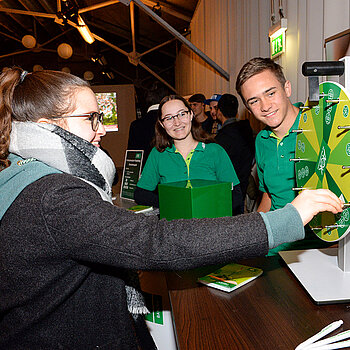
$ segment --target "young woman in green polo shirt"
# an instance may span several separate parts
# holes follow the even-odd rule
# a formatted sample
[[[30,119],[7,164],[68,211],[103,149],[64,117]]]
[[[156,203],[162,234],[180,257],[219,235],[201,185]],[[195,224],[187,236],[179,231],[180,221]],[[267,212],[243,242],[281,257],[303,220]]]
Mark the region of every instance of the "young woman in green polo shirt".
[[[243,201],[238,178],[230,160],[224,149],[215,143],[213,139],[202,130],[191,109],[188,102],[180,96],[171,95],[164,97],[159,106],[159,115],[155,129],[155,145],[148,158],[137,186],[134,197],[137,203],[159,207],[158,196],[156,191],[158,183],[166,183],[199,179],[233,183],[233,215],[243,213]]]

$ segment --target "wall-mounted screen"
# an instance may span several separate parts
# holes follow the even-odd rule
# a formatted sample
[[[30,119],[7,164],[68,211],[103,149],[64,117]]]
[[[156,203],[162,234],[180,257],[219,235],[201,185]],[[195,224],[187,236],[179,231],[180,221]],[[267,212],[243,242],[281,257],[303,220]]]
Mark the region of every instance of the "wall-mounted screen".
[[[106,122],[111,124],[104,127],[109,130],[119,130],[114,132],[107,132],[107,135],[102,138],[101,147],[110,154],[117,167],[122,167],[124,160],[128,142],[129,131],[129,127],[132,121],[136,119],[135,98],[135,87],[131,84],[126,84],[122,85],[94,85],[90,87],[94,92],[100,104],[101,111],[108,115],[108,111],[111,111],[112,119],[111,120],[106,118]]]
[[[350,56],[350,29],[344,31],[326,39],[325,40],[325,48],[326,60],[329,61],[337,61],[341,58],[345,57],[346,56]]]
[[[116,91],[104,92],[97,92],[95,89],[98,89],[98,87],[94,87],[94,89],[100,111],[104,113],[104,121],[103,123],[107,132],[110,131],[118,131],[118,105],[117,100],[118,96]]]

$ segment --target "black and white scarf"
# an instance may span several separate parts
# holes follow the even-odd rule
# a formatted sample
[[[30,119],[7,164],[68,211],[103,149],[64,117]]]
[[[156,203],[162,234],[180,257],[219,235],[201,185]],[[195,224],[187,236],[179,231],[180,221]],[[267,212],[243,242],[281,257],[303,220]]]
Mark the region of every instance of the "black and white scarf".
[[[46,123],[24,122],[13,122],[10,138],[10,144],[9,151],[25,159],[34,158],[41,162],[62,172],[70,174],[83,180],[93,186],[100,194],[103,200],[112,203],[112,185],[116,170],[112,159],[103,151],[89,142],[77,136],[54,124]],[[128,309],[136,318],[138,314],[145,314],[149,312],[145,306],[143,297],[139,290],[139,282],[136,272],[130,272],[127,279],[126,289]]]

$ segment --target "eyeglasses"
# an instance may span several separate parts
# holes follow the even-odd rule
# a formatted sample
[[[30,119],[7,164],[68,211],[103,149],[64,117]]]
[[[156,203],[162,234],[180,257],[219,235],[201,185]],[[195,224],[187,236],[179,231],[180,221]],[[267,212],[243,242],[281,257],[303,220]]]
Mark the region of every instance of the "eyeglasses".
[[[93,131],[97,131],[100,123],[102,124],[103,122],[103,118],[104,114],[102,111],[101,113],[95,112],[91,112],[93,113],[88,113],[76,115],[67,116],[59,117],[57,118],[65,118],[80,117],[89,116],[89,118],[88,118],[91,122],[91,126]]]
[[[186,111],[182,111],[172,116],[167,116],[161,119],[161,120],[164,124],[165,125],[169,125],[169,126],[173,124],[174,123],[174,119],[175,117],[178,118],[179,121],[182,121],[187,120],[188,114],[191,112],[188,110]]]

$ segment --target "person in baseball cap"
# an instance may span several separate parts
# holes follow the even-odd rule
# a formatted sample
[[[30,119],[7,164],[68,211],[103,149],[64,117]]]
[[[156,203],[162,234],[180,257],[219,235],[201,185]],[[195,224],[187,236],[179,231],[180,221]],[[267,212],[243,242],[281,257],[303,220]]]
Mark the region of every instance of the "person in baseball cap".
[[[211,97],[203,102],[207,105],[209,105],[210,114],[214,122],[213,123],[212,130],[211,134],[216,134],[219,127],[217,119],[217,108],[218,102],[220,99],[222,95],[220,94],[213,94]]]
[[[210,102],[214,101],[218,102],[220,99],[222,95],[220,94],[213,94],[210,98],[205,100],[204,102],[206,105],[210,105]]]

